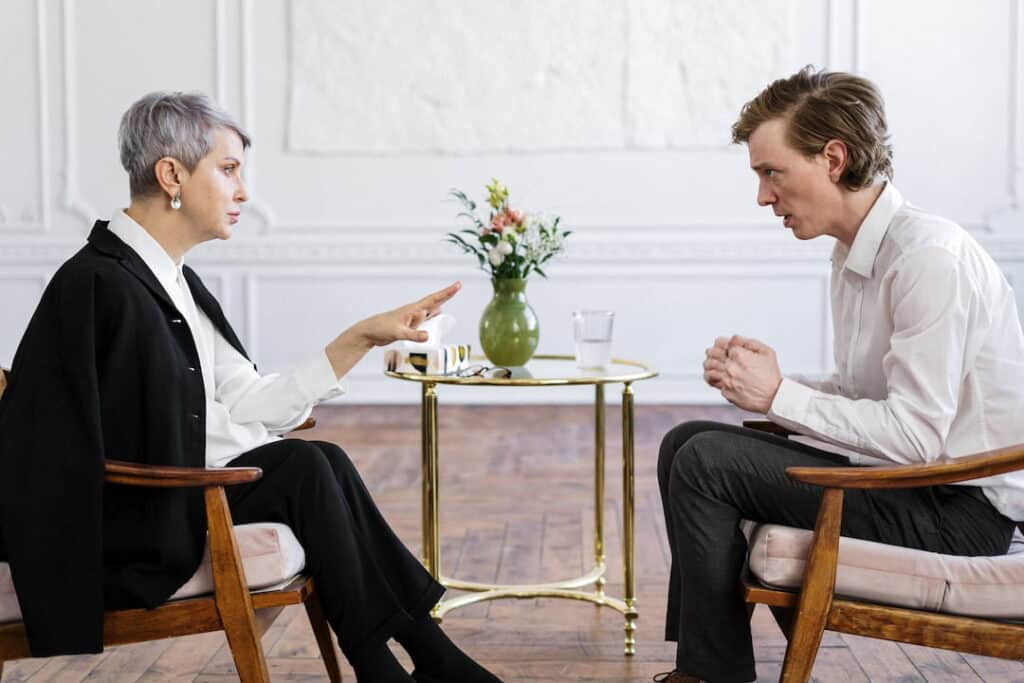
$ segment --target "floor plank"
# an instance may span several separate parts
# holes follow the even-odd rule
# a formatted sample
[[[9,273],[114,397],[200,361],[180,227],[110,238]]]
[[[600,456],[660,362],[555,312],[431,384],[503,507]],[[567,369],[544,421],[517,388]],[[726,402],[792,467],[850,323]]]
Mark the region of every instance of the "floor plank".
[[[566,578],[591,569],[593,558],[593,409],[587,406],[444,406],[439,410],[442,568],[446,574],[463,579],[520,583]],[[442,625],[454,641],[508,682],[648,682],[653,674],[672,668],[675,644],[664,642],[664,604],[669,572],[669,553],[655,469],[660,438],[674,425],[687,419],[711,419],[737,424],[745,414],[727,407],[644,406],[639,392],[636,415],[636,497],[638,625],[636,658],[623,658],[623,619],[617,612],[580,602],[546,599],[484,603],[450,613]],[[421,555],[419,406],[318,408],[318,427],[301,436],[340,443],[360,470],[386,517],[417,557]],[[237,680],[233,660],[220,633],[108,649],[104,654],[6,663],[2,682],[159,681],[218,683]],[[1023,681],[1022,664],[826,632],[813,673],[814,681]],[[262,639],[273,679],[282,681],[325,681],[326,675],[303,608],[287,607]],[[617,407],[608,406],[606,443],[605,552],[608,564],[607,593],[622,596],[621,529],[621,437]],[[778,680],[786,642],[765,607],[758,607],[752,620],[759,681]],[[347,683],[356,681],[345,660],[341,660]],[[408,657],[396,646],[396,656],[408,666]]]

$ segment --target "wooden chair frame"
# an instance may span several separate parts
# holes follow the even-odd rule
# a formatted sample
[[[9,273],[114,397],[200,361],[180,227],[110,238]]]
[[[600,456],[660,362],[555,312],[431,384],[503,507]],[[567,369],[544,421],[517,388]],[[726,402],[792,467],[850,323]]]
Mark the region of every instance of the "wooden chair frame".
[[[262,636],[286,605],[304,604],[330,681],[340,683],[342,677],[332,635],[312,579],[300,575],[278,590],[251,593],[247,584],[224,487],[258,480],[262,475],[260,468],[196,468],[156,466],[109,460],[105,463],[105,481],[114,484],[149,487],[200,487],[204,488],[210,557],[215,588],[214,594],[169,602],[157,608],[108,611],[104,616],[104,646],[110,646],[224,630],[242,683],[267,683],[270,679],[261,641]],[[0,623],[0,677],[4,662],[31,656],[23,622]],[[311,417],[297,429],[309,428],[316,423]]]
[[[851,488],[869,489],[925,487],[956,483],[1024,469],[1024,443],[959,458],[924,464],[868,467],[789,467],[786,472],[793,480],[824,487],[825,491],[819,508],[803,581],[799,593],[762,586],[748,571],[743,578],[745,598],[751,611],[757,603],[795,609],[781,676],[783,682],[804,682],[809,679],[824,630],[828,630],[994,657],[1024,659],[1024,624],[924,611],[871,603],[850,598],[837,598],[834,594],[844,490]],[[770,421],[747,421],[744,426],[784,436],[796,435]]]

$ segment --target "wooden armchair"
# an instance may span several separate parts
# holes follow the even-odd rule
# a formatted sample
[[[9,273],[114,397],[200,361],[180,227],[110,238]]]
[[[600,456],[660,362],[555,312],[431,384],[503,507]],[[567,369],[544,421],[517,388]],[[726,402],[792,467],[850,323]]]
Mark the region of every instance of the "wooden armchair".
[[[338,683],[342,678],[332,636],[311,578],[299,574],[279,589],[251,593],[247,583],[237,540],[223,487],[254,481],[263,476],[260,468],[195,468],[155,466],[108,460],[105,467],[105,481],[113,484],[150,487],[203,487],[205,495],[209,551],[214,587],[214,594],[171,601],[153,610],[139,609],[108,611],[104,617],[104,644],[108,646],[224,630],[240,678],[242,682],[265,683],[270,680],[260,638],[285,606],[304,603],[330,680]],[[4,661],[30,657],[23,622],[0,623],[0,676]],[[297,429],[307,429],[316,423],[311,417]]]
[[[824,629],[841,632],[995,657],[1024,659],[1024,623],[878,604],[849,595],[839,597],[835,595],[843,495],[847,488],[873,489],[922,487],[955,483],[1024,469],[1024,443],[949,461],[919,465],[868,467],[791,467],[786,473],[795,480],[825,488],[818,514],[799,592],[766,587],[748,571],[744,577],[745,598],[751,609],[756,603],[795,609],[781,676],[782,682],[808,681]],[[785,436],[793,434],[769,421],[744,422],[744,426]],[[965,562],[976,560],[988,562],[992,558],[961,558]],[[1017,590],[1013,585],[1007,585],[1005,595]]]

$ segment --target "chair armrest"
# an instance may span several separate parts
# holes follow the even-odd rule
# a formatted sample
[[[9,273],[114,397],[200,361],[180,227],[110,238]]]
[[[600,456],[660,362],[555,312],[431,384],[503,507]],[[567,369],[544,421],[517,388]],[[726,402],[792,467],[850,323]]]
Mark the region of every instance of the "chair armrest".
[[[773,422],[766,420],[745,420],[742,424],[743,427],[777,435],[783,437],[798,436],[799,434]]]
[[[253,467],[201,468],[151,465],[107,459],[105,463],[105,482],[110,483],[148,487],[159,487],[168,488],[225,486],[252,482],[262,478],[262,469]],[[310,417],[296,427],[293,431],[307,430],[316,426],[316,418]],[[4,386],[0,382],[0,394]]]
[[[948,484],[986,477],[1024,469],[1024,443],[983,452],[967,456],[947,459],[937,462],[919,464],[869,467],[790,467],[785,470],[792,479],[806,483],[831,488],[858,488],[863,489],[910,488]]]
[[[262,469],[253,467],[200,468],[150,465],[114,460],[105,460],[105,482],[110,483],[149,487],[159,487],[168,488],[224,486],[252,482],[262,478]]]

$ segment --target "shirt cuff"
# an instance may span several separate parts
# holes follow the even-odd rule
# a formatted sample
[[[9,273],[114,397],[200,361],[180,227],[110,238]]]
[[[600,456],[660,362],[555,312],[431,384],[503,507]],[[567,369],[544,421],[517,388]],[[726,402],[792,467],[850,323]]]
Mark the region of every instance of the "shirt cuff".
[[[332,399],[345,393],[344,387],[337,378],[326,354],[326,350],[322,350],[297,366],[294,371],[294,376],[298,385],[310,404]]]
[[[810,403],[815,390],[789,378],[783,378],[778,388],[767,415],[772,420],[790,429],[797,430],[802,426],[805,431],[804,420],[809,411]]]

